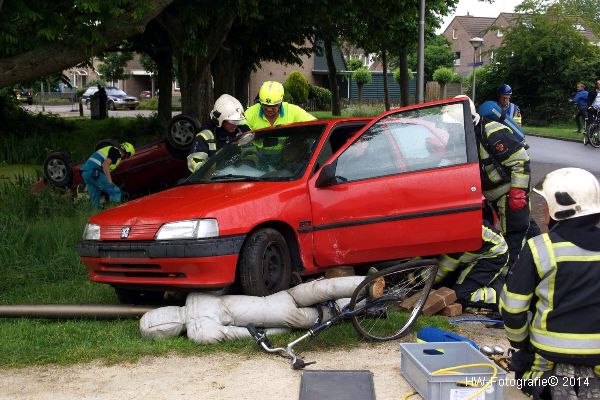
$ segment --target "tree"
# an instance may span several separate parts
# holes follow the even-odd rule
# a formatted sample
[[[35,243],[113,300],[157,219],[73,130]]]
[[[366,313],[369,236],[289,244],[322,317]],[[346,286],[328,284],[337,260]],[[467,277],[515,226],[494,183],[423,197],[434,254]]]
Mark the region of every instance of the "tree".
[[[347,66],[348,70],[353,71],[361,67],[363,67],[363,62],[359,59],[349,59],[347,62]]]
[[[362,92],[364,84],[368,83],[372,81],[372,75],[371,71],[364,67],[362,67],[355,70],[352,74],[352,79],[354,79],[357,85],[358,91],[358,101],[360,105],[362,102]]]
[[[430,37],[426,41],[424,51],[424,81],[427,82],[432,80],[434,71],[442,67],[452,68],[454,60],[454,54],[450,43],[444,35],[435,35]],[[415,51],[408,56],[408,64],[411,70],[416,70],[417,66],[417,55]]]
[[[517,24],[505,34],[503,45],[497,52],[497,64],[490,66],[489,72],[491,85],[496,87],[505,82],[511,85],[515,102],[519,104],[525,115],[529,115],[529,121],[535,118],[546,121],[565,118],[564,111],[570,111],[568,107],[556,107],[557,103],[569,98],[576,82],[587,77],[595,77],[600,68],[600,49],[589,42],[574,26],[573,17],[569,14],[565,15],[555,12],[551,14],[532,14],[524,21]]]
[[[441,67],[434,71],[433,76],[433,80],[437,81],[440,85],[442,93],[442,98],[446,98],[447,94],[446,93],[446,85],[451,82],[454,78],[455,72],[450,68]]]
[[[129,76],[124,69],[128,61],[133,59],[133,52],[111,52],[113,53],[108,53],[99,57],[99,60],[103,63],[98,66],[98,70],[105,78],[109,82],[113,84],[119,80],[127,79]]]
[[[105,50],[116,46],[124,40],[144,30],[146,25],[175,0],[128,0],[110,1],[88,0],[56,0],[52,1],[40,0],[32,0],[25,2],[18,0],[3,0],[2,5],[2,18],[0,18],[0,87],[5,87],[21,82],[31,81],[39,77],[59,72],[78,64]]]
[[[309,84],[305,77],[298,71],[294,71],[290,73],[284,84],[285,93],[289,95],[294,103],[299,104],[305,104],[308,100],[309,88]]]

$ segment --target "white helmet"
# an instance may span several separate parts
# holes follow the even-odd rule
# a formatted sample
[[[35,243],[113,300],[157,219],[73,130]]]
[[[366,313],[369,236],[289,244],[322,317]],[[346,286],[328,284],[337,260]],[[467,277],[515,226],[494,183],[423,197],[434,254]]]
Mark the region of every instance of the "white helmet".
[[[216,101],[213,109],[210,114],[211,118],[219,128],[222,126],[223,121],[227,121],[235,125],[241,125],[246,124],[243,105],[233,96],[226,94],[222,94]]]
[[[464,95],[458,95],[454,98],[461,99],[468,99],[470,104],[470,109],[472,116],[474,125],[475,124],[476,126],[478,124],[480,119],[480,115],[478,114],[475,106],[472,100],[468,96]]]
[[[552,172],[547,175],[537,184],[533,190],[544,197],[547,201],[550,215],[554,220],[563,220],[593,214],[600,213],[600,185],[594,175],[587,171],[579,168],[562,168]]]

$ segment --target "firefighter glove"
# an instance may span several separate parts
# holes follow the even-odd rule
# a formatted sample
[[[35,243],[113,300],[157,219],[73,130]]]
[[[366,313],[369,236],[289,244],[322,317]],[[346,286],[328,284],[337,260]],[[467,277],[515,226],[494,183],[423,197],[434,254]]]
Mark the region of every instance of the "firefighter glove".
[[[509,208],[513,211],[518,211],[526,207],[528,203],[527,194],[524,189],[516,188],[510,188],[508,195],[508,204]]]

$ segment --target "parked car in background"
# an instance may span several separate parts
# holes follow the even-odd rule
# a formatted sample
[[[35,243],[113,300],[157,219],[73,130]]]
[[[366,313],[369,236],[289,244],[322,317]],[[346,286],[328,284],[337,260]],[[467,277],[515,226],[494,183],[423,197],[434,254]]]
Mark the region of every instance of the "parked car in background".
[[[101,212],[88,220],[78,252],[91,280],[113,286],[121,303],[140,303],[161,298],[166,290],[187,291],[223,288],[237,283],[245,294],[263,296],[288,288],[294,277],[318,274],[340,265],[364,266],[388,260],[475,250],[481,246],[482,200],[477,149],[468,101],[452,99],[393,110],[374,118],[353,118],[315,121],[267,129],[245,135],[236,142],[223,147],[180,186]]]
[[[152,94],[151,91],[142,91],[140,94],[140,100],[148,100],[152,98]]]
[[[136,97],[130,96],[122,90],[116,87],[107,87],[105,88],[107,95],[107,105],[109,110],[126,109],[134,110],[138,107],[139,101]],[[83,102],[88,108],[90,103],[90,97],[95,94],[98,90],[97,86],[92,86],[87,89],[82,95]]]
[[[33,93],[31,89],[25,88],[17,88],[15,89],[14,89],[16,97],[18,101],[28,103],[26,104],[32,105],[33,103]]]

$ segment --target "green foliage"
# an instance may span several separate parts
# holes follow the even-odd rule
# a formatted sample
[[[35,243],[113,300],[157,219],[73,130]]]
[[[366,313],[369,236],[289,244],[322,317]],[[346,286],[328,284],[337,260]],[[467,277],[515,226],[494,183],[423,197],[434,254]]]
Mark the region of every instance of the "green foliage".
[[[70,154],[72,162],[78,163],[84,161],[91,153],[97,141],[111,137],[119,139],[126,139],[135,144],[146,143],[163,137],[164,127],[155,115],[149,118],[140,116],[133,118],[111,118],[103,120],[75,119],[64,119],[52,114],[31,113],[18,108],[8,114],[0,136],[0,161],[12,164],[42,164],[48,154],[55,151],[64,151]]]
[[[356,59],[350,59],[346,62],[348,70],[353,71],[354,71],[359,68],[363,67],[363,63],[362,60]]]
[[[443,67],[439,67],[441,68],[436,69],[433,74],[433,80],[438,82],[441,85],[446,85],[446,84],[451,82],[455,78],[455,74],[451,68]]]
[[[301,73],[297,71],[292,71],[289,75],[284,84],[285,95],[288,95],[292,102],[296,104],[304,104],[307,102],[309,93],[309,84],[305,77]]]
[[[361,86],[372,81],[372,72],[368,69],[364,67],[363,67],[356,69],[352,74],[352,78],[357,84],[357,85]]]
[[[154,61],[149,55],[145,53],[141,53],[140,56],[140,62],[144,69],[154,75],[158,75],[158,66]]]
[[[113,83],[122,80],[129,78],[129,74],[125,72],[125,69],[127,62],[133,59],[133,52],[113,52],[104,55],[99,58],[102,63],[98,66],[98,70],[102,75],[106,77],[106,80]]]
[[[454,60],[454,54],[450,43],[444,35],[436,35],[426,40],[424,52],[424,73],[425,81],[429,81],[434,80],[433,75],[436,70],[443,67],[452,68]],[[409,69],[417,70],[417,54],[415,50],[409,56],[408,61]]]
[[[319,86],[314,85],[310,85],[309,88],[308,99],[315,102],[315,106],[320,110],[329,110],[331,107],[332,94],[330,90]]]
[[[557,107],[557,102],[562,103],[572,96],[573,88],[578,81],[595,77],[600,68],[600,49],[592,44],[573,27],[575,21],[570,14],[532,14],[525,23],[518,24],[505,34],[504,45],[497,52],[497,64],[490,66],[488,81],[496,87],[505,82],[513,87],[513,100],[522,110],[525,119],[538,119],[542,121],[555,121],[569,118],[572,110],[569,106]]]
[[[395,68],[393,72],[393,78],[400,86],[401,82],[401,76],[399,68]],[[414,78],[415,73],[409,69],[407,72],[408,78],[409,80],[413,80]]]

